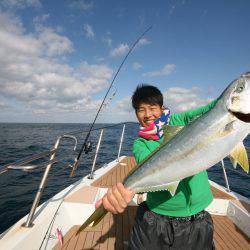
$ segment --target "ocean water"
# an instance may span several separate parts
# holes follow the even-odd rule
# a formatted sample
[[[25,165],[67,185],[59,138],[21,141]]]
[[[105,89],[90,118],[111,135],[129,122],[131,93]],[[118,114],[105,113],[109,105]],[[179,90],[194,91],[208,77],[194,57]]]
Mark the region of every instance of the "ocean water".
[[[71,169],[67,166],[73,162],[79,151],[86,135],[83,131],[89,129],[89,124],[16,124],[0,123],[0,172],[4,165],[14,162],[20,159],[52,148],[58,136],[65,134],[72,134],[72,131],[79,131],[74,134],[79,142],[75,151],[73,151],[74,144],[73,140],[63,139],[59,146],[57,154],[57,159],[64,158],[61,162],[54,164],[50,172],[40,203],[43,202],[90,172],[94,156],[95,148],[88,154],[82,154],[79,166],[74,177],[69,177]],[[29,212],[31,206],[45,168],[40,168],[30,172],[26,172],[15,170],[10,171],[0,175],[0,233],[4,231]],[[104,130],[103,138],[97,160],[96,168],[102,167],[106,163],[114,160],[117,156],[122,128],[122,124]],[[233,171],[231,164],[227,158],[225,164],[227,168],[228,177],[231,190],[250,198],[250,191],[249,177],[244,174],[241,169],[237,168],[237,172]],[[129,122],[126,126],[121,155],[132,155],[132,150],[133,140],[137,138],[138,124]],[[208,173],[210,179],[224,186],[225,182],[220,164],[218,164],[209,169]],[[90,140],[96,145],[101,130],[96,130],[91,133]],[[248,157],[250,154],[250,136],[244,142],[248,152]],[[96,127],[110,126],[107,124],[97,124]],[[44,161],[37,161],[33,163],[41,163]]]

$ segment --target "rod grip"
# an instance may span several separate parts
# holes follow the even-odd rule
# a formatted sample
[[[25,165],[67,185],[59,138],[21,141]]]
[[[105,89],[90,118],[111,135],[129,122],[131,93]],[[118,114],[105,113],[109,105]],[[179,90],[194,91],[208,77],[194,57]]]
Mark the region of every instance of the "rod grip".
[[[70,174],[70,177],[74,177],[75,175],[75,171],[78,166],[78,161],[76,158],[75,160]]]

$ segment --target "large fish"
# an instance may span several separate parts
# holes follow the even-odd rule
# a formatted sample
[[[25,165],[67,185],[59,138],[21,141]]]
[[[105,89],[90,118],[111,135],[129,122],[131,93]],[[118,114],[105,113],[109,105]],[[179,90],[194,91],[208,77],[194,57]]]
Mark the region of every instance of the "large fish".
[[[210,110],[190,123],[172,138],[164,143],[131,171],[124,181],[124,186],[133,190],[137,193],[150,192],[164,190],[168,190],[174,195],[180,180],[198,173],[212,166],[220,161],[227,156],[230,156],[234,166],[236,167],[237,163],[248,173],[249,169],[247,153],[243,145],[243,140],[250,132],[250,72],[242,75],[228,86],[218,99],[214,107]],[[107,212],[101,204],[95,211],[79,229],[77,233],[81,231],[91,223],[97,224]]]

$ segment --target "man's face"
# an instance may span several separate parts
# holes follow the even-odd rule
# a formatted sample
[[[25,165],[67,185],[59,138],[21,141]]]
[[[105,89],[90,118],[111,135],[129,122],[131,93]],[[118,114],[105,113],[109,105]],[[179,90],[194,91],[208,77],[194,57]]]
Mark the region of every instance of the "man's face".
[[[161,116],[163,110],[161,106],[157,104],[153,104],[141,103],[140,104],[137,110],[136,111],[136,115],[139,122],[141,126],[145,127],[149,125],[155,121],[155,120]]]

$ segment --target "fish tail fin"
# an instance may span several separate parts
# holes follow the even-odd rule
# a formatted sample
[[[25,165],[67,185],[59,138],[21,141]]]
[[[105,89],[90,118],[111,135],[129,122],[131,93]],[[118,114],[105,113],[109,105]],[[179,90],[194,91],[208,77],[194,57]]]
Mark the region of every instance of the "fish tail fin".
[[[93,225],[91,226],[94,226],[98,224],[106,214],[107,212],[107,211],[102,204],[92,213],[92,215],[81,225],[76,234],[77,235],[93,222]]]
[[[249,165],[247,153],[245,148],[242,142],[241,142],[231,151],[229,157],[235,169],[238,163],[247,174],[249,171]]]

